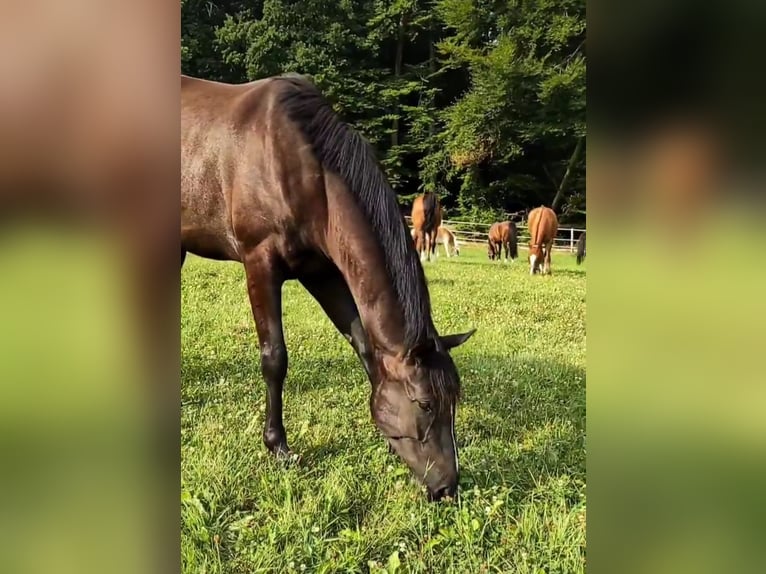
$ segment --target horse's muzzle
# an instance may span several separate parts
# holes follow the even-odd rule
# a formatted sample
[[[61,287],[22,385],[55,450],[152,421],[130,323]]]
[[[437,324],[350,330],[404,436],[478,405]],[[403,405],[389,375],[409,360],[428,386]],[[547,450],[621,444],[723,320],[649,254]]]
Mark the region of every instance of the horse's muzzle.
[[[451,498],[456,499],[458,490],[457,483],[443,486],[437,488],[434,490],[427,488],[429,500],[433,502],[441,500],[445,498]]]

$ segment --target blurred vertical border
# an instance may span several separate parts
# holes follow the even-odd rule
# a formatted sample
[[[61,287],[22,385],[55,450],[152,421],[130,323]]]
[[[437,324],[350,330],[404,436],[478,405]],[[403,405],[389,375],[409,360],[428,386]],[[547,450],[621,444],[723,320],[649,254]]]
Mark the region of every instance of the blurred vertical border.
[[[0,5],[0,360],[0,571],[11,573],[142,573],[179,570],[179,289],[179,177],[180,5],[167,0],[36,0],[32,2],[9,0]]]
[[[766,4],[759,2],[644,1],[588,3],[588,238],[589,242],[588,401],[589,568],[594,572],[662,573],[764,572],[766,555],[762,532],[766,509],[762,486],[766,481],[766,374],[763,363],[766,332],[766,269],[763,265],[766,228],[764,217],[764,148],[766,87],[759,63],[763,61]]]

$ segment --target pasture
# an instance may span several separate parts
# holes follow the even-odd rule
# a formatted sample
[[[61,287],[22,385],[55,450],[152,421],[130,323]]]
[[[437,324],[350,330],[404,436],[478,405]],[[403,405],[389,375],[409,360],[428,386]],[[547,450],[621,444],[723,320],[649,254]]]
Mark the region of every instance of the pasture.
[[[182,273],[182,567],[188,573],[384,572],[566,574],[585,571],[586,490],[585,481],[585,265],[577,268],[573,254],[553,253],[552,276],[529,276],[525,249],[514,264],[487,261],[486,247],[461,247],[460,258],[445,259],[441,244],[439,261],[425,264],[437,329],[443,333],[479,328],[475,336],[453,353],[464,387],[456,428],[461,474],[459,503],[429,503],[404,466],[389,450],[369,417],[370,384],[353,351],[298,282],[284,287],[284,324],[290,364],[285,389],[285,423],[291,448],[301,459],[288,465],[273,459],[261,442],[266,390],[260,374],[257,337],[247,297],[242,265],[188,257]]]

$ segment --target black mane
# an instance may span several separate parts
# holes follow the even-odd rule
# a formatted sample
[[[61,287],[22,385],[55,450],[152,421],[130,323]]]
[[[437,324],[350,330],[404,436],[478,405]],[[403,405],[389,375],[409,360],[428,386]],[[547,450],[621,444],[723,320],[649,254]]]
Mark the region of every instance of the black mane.
[[[437,336],[431,318],[430,300],[423,270],[414,248],[395,195],[378,163],[372,148],[362,136],[341,120],[318,89],[303,77],[296,74],[278,78],[286,84],[280,95],[280,103],[290,119],[298,125],[324,167],[340,176],[347,185],[367,219],[382,248],[388,275],[403,312],[405,324],[405,345],[409,350]]]

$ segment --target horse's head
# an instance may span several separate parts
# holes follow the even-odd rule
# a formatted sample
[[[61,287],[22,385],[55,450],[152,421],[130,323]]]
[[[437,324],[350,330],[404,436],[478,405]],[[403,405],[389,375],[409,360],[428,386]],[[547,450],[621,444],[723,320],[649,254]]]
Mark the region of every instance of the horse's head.
[[[544,259],[544,254],[541,245],[530,244],[529,249],[529,253],[528,258],[530,265],[530,274],[533,275],[534,273],[539,271]]]
[[[488,257],[490,260],[494,260],[494,249],[491,241],[488,241],[488,247],[487,251]]]
[[[419,346],[403,356],[383,356],[379,377],[371,399],[371,411],[376,424],[394,450],[410,468],[416,478],[425,484],[431,500],[456,495],[458,482],[458,457],[454,426],[459,387],[459,376],[448,350],[466,341],[476,330],[463,334],[446,336]]]

